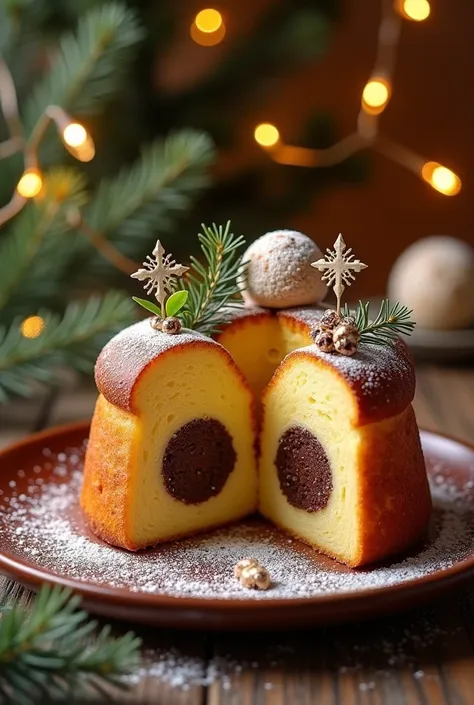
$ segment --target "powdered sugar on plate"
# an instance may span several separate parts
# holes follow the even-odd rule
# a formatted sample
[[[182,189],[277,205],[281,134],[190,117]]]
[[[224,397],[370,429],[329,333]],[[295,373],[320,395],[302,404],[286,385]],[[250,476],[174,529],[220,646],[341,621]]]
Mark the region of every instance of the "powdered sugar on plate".
[[[84,452],[83,448],[68,449],[56,455],[45,449],[41,465],[19,470],[0,499],[0,542],[3,552],[70,579],[111,588],[123,588],[136,593],[205,599],[260,600],[311,598],[393,586],[450,568],[458,562],[474,555],[474,512],[472,498],[472,481],[465,483],[461,491],[440,463],[431,468],[430,476],[434,503],[434,512],[430,534],[424,545],[403,558],[367,570],[351,570],[328,559],[286,536],[259,520],[251,520],[198,537],[173,543],[146,551],[131,553],[110,546],[93,537],[85,524],[78,504]],[[233,576],[233,568],[238,559],[255,556],[269,571],[273,580],[272,589],[260,592],[243,589]]]

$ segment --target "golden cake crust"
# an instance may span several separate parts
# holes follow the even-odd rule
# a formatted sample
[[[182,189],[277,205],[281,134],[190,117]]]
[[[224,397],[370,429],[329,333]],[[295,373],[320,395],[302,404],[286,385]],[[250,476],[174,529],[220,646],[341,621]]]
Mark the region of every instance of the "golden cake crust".
[[[137,462],[134,450],[138,441],[136,419],[132,413],[116,408],[101,394],[97,401],[91,425],[81,496],[81,505],[94,534],[109,543],[133,550],[137,548],[130,537],[127,500],[130,490],[131,470]]]
[[[413,408],[410,404],[401,414],[383,422],[384,433],[378,424],[366,426],[359,452],[361,472],[360,477],[360,501],[358,509],[361,524],[364,528],[364,538],[359,547],[357,565],[367,564],[399,553],[424,536],[431,514],[432,504],[419,433]]]

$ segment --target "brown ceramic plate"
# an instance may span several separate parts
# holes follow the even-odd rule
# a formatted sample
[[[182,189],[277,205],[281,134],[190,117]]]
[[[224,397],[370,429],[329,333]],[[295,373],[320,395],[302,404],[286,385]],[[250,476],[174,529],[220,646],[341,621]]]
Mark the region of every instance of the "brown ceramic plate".
[[[134,554],[114,548],[94,538],[85,525],[77,503],[88,424],[82,424],[54,429],[31,437],[0,453],[0,570],[34,589],[44,581],[67,586],[83,596],[86,608],[98,614],[157,625],[220,629],[277,628],[362,618],[411,606],[460,585],[474,575],[474,449],[454,440],[427,431],[421,434],[435,505],[431,527],[423,543],[404,556],[365,570],[350,570],[279,533],[257,518],[210,534]],[[235,561],[248,555],[256,556],[271,570],[274,587],[263,594],[242,590],[231,574]]]

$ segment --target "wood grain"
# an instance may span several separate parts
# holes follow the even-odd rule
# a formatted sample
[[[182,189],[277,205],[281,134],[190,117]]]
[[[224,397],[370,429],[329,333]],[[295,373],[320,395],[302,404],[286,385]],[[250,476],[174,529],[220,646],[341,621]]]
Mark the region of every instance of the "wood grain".
[[[474,591],[464,591],[420,609],[368,622],[314,629],[310,631],[203,635],[199,633],[144,629],[136,630],[143,639],[144,675],[129,691],[115,698],[115,702],[174,705],[474,705]],[[474,438],[474,370],[424,366],[419,368],[415,409],[419,425],[472,442]],[[43,424],[69,422],[88,414],[93,405],[95,393],[81,390],[75,405],[74,395],[42,402],[34,411],[28,408],[28,425],[21,426],[18,421],[23,414],[17,409],[9,429],[2,424],[0,444],[14,439],[38,426],[38,418]],[[30,593],[4,578],[0,578],[0,601],[5,595],[14,602],[20,600],[26,605],[33,599]],[[113,628],[121,634],[129,626],[116,623]]]

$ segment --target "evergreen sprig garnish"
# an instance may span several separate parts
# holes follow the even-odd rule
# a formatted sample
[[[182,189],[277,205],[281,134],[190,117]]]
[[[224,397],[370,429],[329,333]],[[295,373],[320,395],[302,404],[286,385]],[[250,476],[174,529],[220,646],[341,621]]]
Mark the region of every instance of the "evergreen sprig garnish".
[[[104,627],[92,642],[89,637],[98,624],[87,619],[87,613],[77,608],[81,599],[63,588],[43,586],[30,613],[19,606],[5,607],[0,611],[0,702],[12,702],[25,705],[66,697],[73,692],[77,695],[88,686],[100,688],[106,683],[124,687],[122,677],[139,666],[139,649],[141,642],[132,632],[118,638],[110,638],[110,627]]]
[[[345,316],[354,316],[356,321],[356,325],[359,331],[361,342],[383,345],[392,344],[399,334],[410,335],[415,327],[415,323],[410,318],[412,311],[398,302],[392,303],[388,299],[384,299],[381,303],[380,309],[375,319],[371,321],[369,316],[370,302],[364,302],[360,301],[355,316],[346,303],[341,312]]]
[[[188,291],[188,299],[180,314],[185,326],[209,335],[217,331],[221,325],[227,321],[235,308],[240,308],[242,304],[238,279],[242,266],[240,250],[245,244],[244,237],[234,235],[231,231],[231,223],[229,220],[225,226],[213,224],[210,226],[202,225],[202,231],[198,237],[204,257],[204,263],[191,256],[191,267],[185,278],[179,281],[179,288]]]

